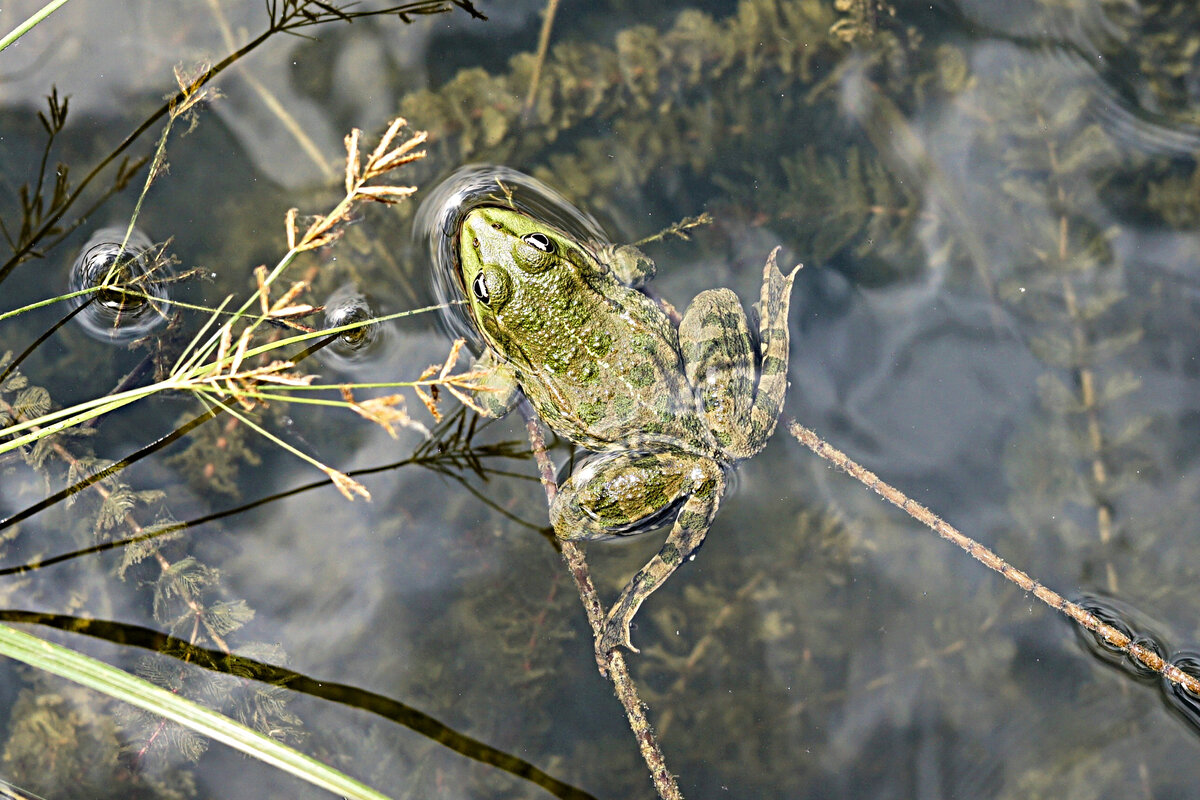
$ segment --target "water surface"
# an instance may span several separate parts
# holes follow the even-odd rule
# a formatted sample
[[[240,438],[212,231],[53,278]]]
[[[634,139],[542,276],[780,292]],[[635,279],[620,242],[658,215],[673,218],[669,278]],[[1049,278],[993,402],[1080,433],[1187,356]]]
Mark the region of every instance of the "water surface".
[[[1197,499],[1200,90],[1195,53],[1200,14],[1192,4],[1023,3],[1002,15],[989,3],[902,4],[859,18],[810,1],[667,4],[648,18],[635,4],[562,4],[534,103],[527,102],[542,5],[479,3],[487,22],[458,11],[406,25],[393,18],[336,23],[272,37],[213,81],[222,94],[173,131],[136,226],[201,278],[171,287],[172,298],[210,306],[254,288],[253,268],[283,255],[285,212],[320,213],[340,197],[343,135],[356,126],[374,138],[397,113],[430,134],[429,157],[398,178],[421,188],[408,204],[365,209],[340,243],[299,260],[293,278],[312,281],[312,303],[347,297],[380,315],[432,304],[428,253],[412,241],[412,215],[423,196],[464,163],[499,164],[534,175],[595,218],[614,242],[633,242],[708,210],[712,226],[645,246],[660,268],[652,291],[681,309],[701,290],[726,285],[752,304],[768,251],[782,244],[782,263],[805,262],[793,299],[791,381],[786,412],[1043,583],[1105,610],[1170,653],[1200,649],[1193,540]],[[0,579],[0,607],[112,622],[86,637],[35,624],[31,630],[152,678],[275,734],[394,797],[549,797],[543,789],[381,716],[394,700],[597,797],[646,797],[653,791],[618,705],[593,666],[589,632],[571,581],[547,534],[546,505],[519,416],[447,433],[410,394],[409,412],[460,458],[431,459],[421,430],[401,429],[398,440],[346,410],[272,404],[259,419],[287,442],[346,472],[425,458],[361,476],[373,501],[348,503],[328,484],[187,529],[149,554],[123,546]],[[630,662],[670,766],[687,798],[1187,797],[1197,782],[1195,728],[1151,682],[1092,652],[1064,620],[812,455],[780,428],[762,454],[743,466],[702,551],[642,608]],[[35,186],[47,134],[36,117],[53,87],[71,105],[48,158],[77,182],[176,89],[173,67],[216,63],[267,26],[260,4],[70,3],[0,57],[0,216],[11,236],[21,228],[20,186]],[[4,779],[41,796],[320,796],[314,789],[56,680],[10,664],[0,674]],[[224,415],[90,490],[4,530],[4,567],[124,538],[158,521],[202,518],[324,478],[313,468]],[[0,518],[20,513],[103,461],[124,458],[203,410],[189,397],[165,397],[122,409],[36,464],[0,459]],[[26,357],[20,372],[62,406],[147,378],[157,352],[177,353],[200,323],[190,314],[137,350],[68,322]],[[67,291],[71,266],[97,229],[128,226],[145,174],[89,212],[113,174],[107,171],[62,221],[86,220],[0,282],[0,312]],[[391,322],[364,355],[313,361],[323,380],[405,381],[446,356],[450,342],[434,313]],[[126,643],[135,627],[234,652],[352,692],[348,702],[226,678]],[[588,549],[598,589],[609,600],[662,541],[657,535]],[[71,309],[63,303],[0,321],[0,351],[20,352]],[[168,590],[185,571],[205,617]],[[151,491],[120,514],[103,515],[108,496]],[[39,4],[7,3],[0,18],[4,31]],[[152,153],[161,123],[130,146],[133,157]],[[50,749],[46,730],[73,744]]]

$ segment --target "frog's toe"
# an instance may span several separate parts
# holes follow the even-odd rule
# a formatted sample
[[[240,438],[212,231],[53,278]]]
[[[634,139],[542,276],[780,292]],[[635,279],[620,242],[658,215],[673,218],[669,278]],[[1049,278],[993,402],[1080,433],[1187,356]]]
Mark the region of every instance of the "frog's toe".
[[[607,623],[597,645],[598,654],[605,656],[620,647],[624,647],[635,653],[640,652],[631,642],[630,631],[630,620],[613,617]]]

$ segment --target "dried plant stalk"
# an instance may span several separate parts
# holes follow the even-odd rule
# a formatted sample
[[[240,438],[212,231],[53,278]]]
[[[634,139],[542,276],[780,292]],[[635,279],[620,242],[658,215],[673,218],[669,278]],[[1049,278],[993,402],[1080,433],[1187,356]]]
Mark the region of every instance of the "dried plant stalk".
[[[978,561],[1036,597],[1050,607],[1064,614],[1132,659],[1196,695],[1200,695],[1200,680],[1167,661],[1154,651],[1136,642],[1128,635],[1099,619],[1095,615],[1032,578],[1026,573],[1014,567],[990,549],[964,534],[922,505],[849,458],[846,454],[830,445],[811,430],[792,420],[788,424],[789,431],[803,444],[819,456],[853,477],[948,541],[958,546]]]

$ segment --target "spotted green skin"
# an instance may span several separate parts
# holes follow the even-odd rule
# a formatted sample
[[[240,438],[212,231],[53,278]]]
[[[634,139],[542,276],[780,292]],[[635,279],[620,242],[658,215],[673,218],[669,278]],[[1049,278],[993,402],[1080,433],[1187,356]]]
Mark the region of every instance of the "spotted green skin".
[[[466,214],[456,244],[470,317],[490,349],[480,361],[495,368],[487,390],[476,395],[489,414],[502,415],[522,393],[553,431],[595,453],[580,463],[560,489],[549,514],[557,537],[568,540],[591,540],[636,533],[673,523],[664,547],[631,580],[612,609],[597,649],[602,655],[621,645],[633,649],[628,628],[640,605],[703,541],[725,489],[727,469],[760,451],[774,429],[785,398],[788,351],[787,313],[794,272],[784,277],[778,270],[773,252],[764,269],[757,331],[753,330],[736,296],[727,289],[708,290],[695,297],[677,327],[656,303],[634,288],[653,273],[653,264],[633,247],[591,248],[521,212],[499,207],[480,207]]]

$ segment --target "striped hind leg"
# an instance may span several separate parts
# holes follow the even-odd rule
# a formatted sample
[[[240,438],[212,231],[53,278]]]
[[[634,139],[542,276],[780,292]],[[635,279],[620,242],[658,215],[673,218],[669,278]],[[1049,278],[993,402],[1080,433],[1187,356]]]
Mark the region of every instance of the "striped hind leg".
[[[773,431],[782,408],[787,385],[787,369],[789,340],[787,322],[790,294],[795,271],[784,277],[776,266],[777,248],[770,256],[764,269],[760,301],[755,307],[759,317],[756,332],[747,318],[736,295],[727,289],[708,290],[697,295],[678,326],[687,377],[697,392],[707,424],[730,463],[748,458],[760,451]]]
[[[770,254],[764,269],[760,300],[754,307],[760,344],[759,380],[754,402],[747,421],[750,451],[744,455],[736,454],[738,458],[745,458],[758,452],[773,432],[783,408],[788,382],[789,336],[788,317],[793,282],[802,265],[797,265],[785,276],[777,269],[776,260],[780,248],[776,247]]]
[[[671,531],[661,549],[630,581],[610,611],[603,634],[597,645],[598,654],[603,656],[620,646],[638,652],[631,642],[630,626],[643,601],[666,581],[669,576],[684,562],[691,559],[704,540],[715,515],[725,487],[724,471],[716,462],[706,459],[699,459],[691,470],[692,490],[680,510],[673,524]]]
[[[633,649],[628,629],[642,602],[669,578],[679,565],[692,556],[705,537],[726,485],[722,467],[712,459],[681,451],[667,450],[658,452],[616,452],[595,454],[580,464],[561,487],[549,513],[557,537],[569,540],[595,540],[635,534],[661,527],[666,521],[673,521],[672,530],[658,553],[632,578],[609,613],[605,629],[596,649],[603,656],[620,645]]]

